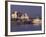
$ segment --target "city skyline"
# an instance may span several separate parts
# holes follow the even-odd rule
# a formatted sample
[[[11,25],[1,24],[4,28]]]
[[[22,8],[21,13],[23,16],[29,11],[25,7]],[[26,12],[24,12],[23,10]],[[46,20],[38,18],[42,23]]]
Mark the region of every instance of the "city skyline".
[[[25,6],[15,5],[11,5],[11,13],[15,11],[18,11],[19,14],[19,12],[23,13],[27,13],[29,17],[31,14],[32,18],[36,18],[36,16],[40,16],[41,18],[41,6]]]

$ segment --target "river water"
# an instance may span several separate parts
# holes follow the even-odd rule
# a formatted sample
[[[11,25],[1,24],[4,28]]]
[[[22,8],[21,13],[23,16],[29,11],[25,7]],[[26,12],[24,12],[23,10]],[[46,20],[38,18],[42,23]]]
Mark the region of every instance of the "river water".
[[[13,21],[11,21],[11,32],[15,32],[24,31],[37,31],[41,30],[41,25],[37,26],[30,24],[23,24],[17,23]]]

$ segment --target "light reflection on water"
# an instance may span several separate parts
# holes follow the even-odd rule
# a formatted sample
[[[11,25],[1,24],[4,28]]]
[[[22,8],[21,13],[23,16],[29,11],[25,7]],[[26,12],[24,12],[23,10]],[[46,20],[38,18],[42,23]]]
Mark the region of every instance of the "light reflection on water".
[[[30,24],[23,24],[17,23],[13,21],[11,21],[11,30],[12,32],[21,31],[30,31],[41,30],[41,25],[37,26]]]

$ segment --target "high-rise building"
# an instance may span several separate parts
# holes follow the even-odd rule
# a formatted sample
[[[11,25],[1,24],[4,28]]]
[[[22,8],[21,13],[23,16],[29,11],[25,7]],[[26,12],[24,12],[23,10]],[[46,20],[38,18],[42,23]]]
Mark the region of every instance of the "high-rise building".
[[[12,18],[17,18],[17,11],[13,12],[15,13],[12,13],[12,16],[11,14]]]
[[[24,14],[22,14],[21,19],[24,19],[25,18]]]
[[[17,18],[17,12],[16,10],[14,16],[15,14],[15,18]]]
[[[27,19],[28,21],[29,17],[27,14],[28,13],[25,13],[25,19]]]

